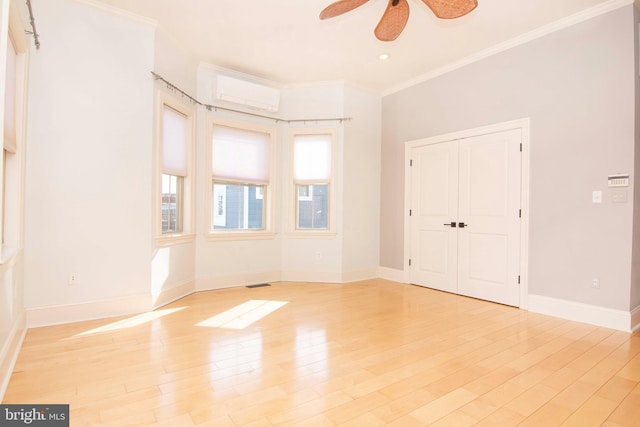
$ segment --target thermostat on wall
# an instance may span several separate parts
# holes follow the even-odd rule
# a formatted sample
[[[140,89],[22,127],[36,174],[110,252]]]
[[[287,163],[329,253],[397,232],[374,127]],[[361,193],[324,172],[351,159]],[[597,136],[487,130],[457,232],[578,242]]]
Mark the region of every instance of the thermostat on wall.
[[[627,174],[620,174],[616,175],[609,175],[608,178],[608,187],[628,187],[629,185],[629,175]]]

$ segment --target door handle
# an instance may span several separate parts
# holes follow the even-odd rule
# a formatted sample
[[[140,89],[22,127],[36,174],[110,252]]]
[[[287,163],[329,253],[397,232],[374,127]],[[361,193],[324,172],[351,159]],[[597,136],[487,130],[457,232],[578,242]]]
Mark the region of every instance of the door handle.
[[[464,222],[459,222],[458,225],[459,228],[464,228],[469,226],[469,224],[465,224]]]
[[[456,226],[456,222],[451,221],[453,222],[444,224],[444,226],[449,226],[455,228]]]

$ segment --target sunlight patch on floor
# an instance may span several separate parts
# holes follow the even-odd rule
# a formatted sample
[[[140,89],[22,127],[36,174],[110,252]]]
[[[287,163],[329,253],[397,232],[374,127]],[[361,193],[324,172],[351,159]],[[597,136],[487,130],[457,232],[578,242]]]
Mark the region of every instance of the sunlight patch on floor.
[[[253,300],[248,301],[210,318],[197,324],[197,326],[213,327],[239,330],[247,327],[282,307],[289,302],[283,301]]]
[[[179,311],[184,309],[187,307],[179,307],[177,308],[156,310],[152,312],[144,313],[125,319],[111,323],[74,335],[76,337],[85,336],[98,333],[110,332],[130,328],[135,327],[162,317]]]

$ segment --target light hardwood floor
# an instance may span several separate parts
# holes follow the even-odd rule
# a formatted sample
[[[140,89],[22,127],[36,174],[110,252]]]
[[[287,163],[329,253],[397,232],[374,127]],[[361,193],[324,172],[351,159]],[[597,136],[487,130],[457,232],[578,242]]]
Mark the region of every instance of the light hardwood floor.
[[[517,309],[422,288],[378,279],[348,284],[276,283],[269,287],[228,289],[197,293],[148,314],[29,329],[3,403],[70,403],[72,426],[123,425],[202,426],[468,426],[556,426],[640,426],[640,336],[536,314]]]

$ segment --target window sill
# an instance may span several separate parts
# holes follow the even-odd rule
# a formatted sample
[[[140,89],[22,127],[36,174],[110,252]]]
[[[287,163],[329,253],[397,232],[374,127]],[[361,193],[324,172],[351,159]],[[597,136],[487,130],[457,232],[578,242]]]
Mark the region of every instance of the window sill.
[[[290,231],[287,233],[287,237],[292,238],[300,238],[305,239],[303,238],[316,239],[333,239],[337,236],[336,232],[329,230],[325,231],[313,230],[296,230],[294,231]]]
[[[195,234],[166,234],[156,238],[156,244],[159,246],[167,246],[188,243],[195,242]]]
[[[0,265],[4,265],[9,264],[14,261],[14,260],[16,256],[20,251],[20,249],[16,247],[7,246],[3,246],[0,255]]]
[[[209,241],[215,241],[248,240],[262,240],[273,239],[276,237],[276,233],[272,232],[266,232],[262,231],[258,232],[249,231],[245,232],[231,231],[233,232],[210,232],[206,234],[205,238]]]

